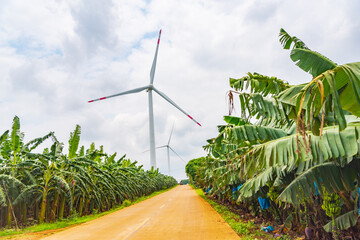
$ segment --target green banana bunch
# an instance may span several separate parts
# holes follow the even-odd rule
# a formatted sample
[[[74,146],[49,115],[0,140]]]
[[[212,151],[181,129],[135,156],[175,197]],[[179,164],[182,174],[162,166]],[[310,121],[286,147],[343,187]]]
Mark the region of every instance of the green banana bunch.
[[[341,211],[342,202],[340,197],[338,194],[334,193],[330,194],[324,189],[324,193],[323,200],[322,209],[325,210],[327,216],[328,216],[331,218],[333,218],[339,215],[340,215]]]

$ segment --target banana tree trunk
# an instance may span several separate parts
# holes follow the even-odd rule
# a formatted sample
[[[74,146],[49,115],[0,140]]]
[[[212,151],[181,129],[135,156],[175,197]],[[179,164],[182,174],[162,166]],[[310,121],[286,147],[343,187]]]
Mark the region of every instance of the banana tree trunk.
[[[63,219],[65,206],[65,195],[63,194],[62,193],[61,198],[59,213],[59,219]]]
[[[89,213],[88,208],[90,200],[89,199],[85,197],[85,201],[83,202],[85,202],[85,206],[83,211],[84,213],[84,215],[88,215]]]
[[[81,196],[80,198],[79,212],[79,216],[82,216],[83,209],[84,203],[83,199]]]
[[[51,213],[51,217],[50,221],[52,222],[55,221],[56,217],[57,209],[58,207],[59,193],[57,190],[55,193],[55,195],[52,207]]]
[[[93,214],[94,204],[94,200],[90,202],[89,209],[89,214]]]
[[[24,226],[27,224],[27,206],[26,202],[23,202],[22,209],[22,222]]]
[[[10,203],[9,205],[8,203],[7,211],[6,216],[7,214],[7,227],[10,228],[11,228],[12,222],[11,206]]]
[[[74,206],[76,205],[74,205],[75,203],[75,181],[72,188],[72,190],[71,205],[69,205],[74,207],[71,209],[70,210],[70,214],[72,215],[76,209]]]
[[[34,219],[39,219],[39,203],[37,202],[35,202],[34,211]]]
[[[46,204],[45,220],[45,222],[49,222],[51,218],[51,212],[52,208],[51,204]]]
[[[0,228],[3,227],[3,223],[5,222],[5,217],[4,212],[5,214],[5,208],[4,207],[0,207]]]
[[[45,187],[43,194],[42,202],[41,207],[40,213],[39,224],[43,223],[44,221],[46,211],[47,191],[47,187]]]

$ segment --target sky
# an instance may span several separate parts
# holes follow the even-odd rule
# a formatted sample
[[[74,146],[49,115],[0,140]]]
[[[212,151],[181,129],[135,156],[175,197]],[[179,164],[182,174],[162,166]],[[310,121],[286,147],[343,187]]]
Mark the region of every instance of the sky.
[[[149,146],[148,99],[146,91],[93,103],[87,103],[92,99],[114,94],[149,84],[149,77],[156,46],[158,32],[162,28],[154,85],[202,124],[201,128],[154,92],[155,137],[157,146],[166,145],[174,124],[170,146],[186,161],[206,155],[202,147],[206,144],[206,140],[217,135],[217,125],[223,124],[223,116],[228,114],[226,93],[229,89],[229,78],[240,78],[249,72],[278,77],[294,85],[310,81],[312,77],[300,69],[290,60],[289,51],[281,49],[278,36],[280,28],[304,41],[310,49],[317,51],[339,64],[359,61],[360,45],[360,2],[356,0],[291,0],[167,0],[117,0],[33,0],[29,1],[11,0],[0,0],[0,134],[10,128],[15,114],[21,120],[21,131],[25,133],[25,142],[53,131],[59,140],[67,145],[70,133],[78,123],[82,128],[81,144],[88,148],[93,141],[98,148],[102,144],[106,153],[117,153],[118,158],[123,155],[142,164],[146,170],[150,165]],[[171,175],[178,180],[186,178],[184,161],[171,153]],[[157,149],[157,165],[162,173],[167,174],[167,160],[166,149]]]

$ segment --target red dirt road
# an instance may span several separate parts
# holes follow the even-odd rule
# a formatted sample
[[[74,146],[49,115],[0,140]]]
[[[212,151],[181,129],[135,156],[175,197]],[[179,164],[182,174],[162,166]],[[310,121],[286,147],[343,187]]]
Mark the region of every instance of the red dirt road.
[[[147,200],[102,217],[44,238],[44,240],[78,240],[92,239],[101,240],[114,239],[134,240],[138,239],[145,240],[173,240],[178,239],[195,240],[208,240],[215,239],[224,240],[241,239],[212,207],[193,190],[188,186],[178,186],[176,188]]]

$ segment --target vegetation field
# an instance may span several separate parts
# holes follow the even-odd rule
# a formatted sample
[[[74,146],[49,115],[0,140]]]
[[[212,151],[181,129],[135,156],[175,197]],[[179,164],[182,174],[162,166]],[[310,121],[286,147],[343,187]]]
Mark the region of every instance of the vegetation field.
[[[110,155],[104,152],[102,146],[97,149],[93,143],[88,149],[79,146],[81,129],[78,125],[70,135],[67,154],[63,152],[64,144],[58,141],[53,132],[25,143],[24,134],[20,130],[20,119],[15,116],[11,129],[4,132],[0,137],[0,228],[15,229],[23,228],[38,224],[39,226],[30,227],[28,231],[40,231],[44,229],[58,228],[88,220],[88,218],[79,217],[96,214],[132,204],[136,199],[140,200],[154,192],[167,189],[178,184],[174,178],[162,174],[157,170],[153,169],[146,171],[135,163],[124,157],[116,158],[116,153]],[[51,141],[51,148],[45,148],[42,152],[35,152],[37,147],[45,141]],[[9,234],[12,230],[5,230],[1,234]],[[55,223],[49,225],[43,223]]]

